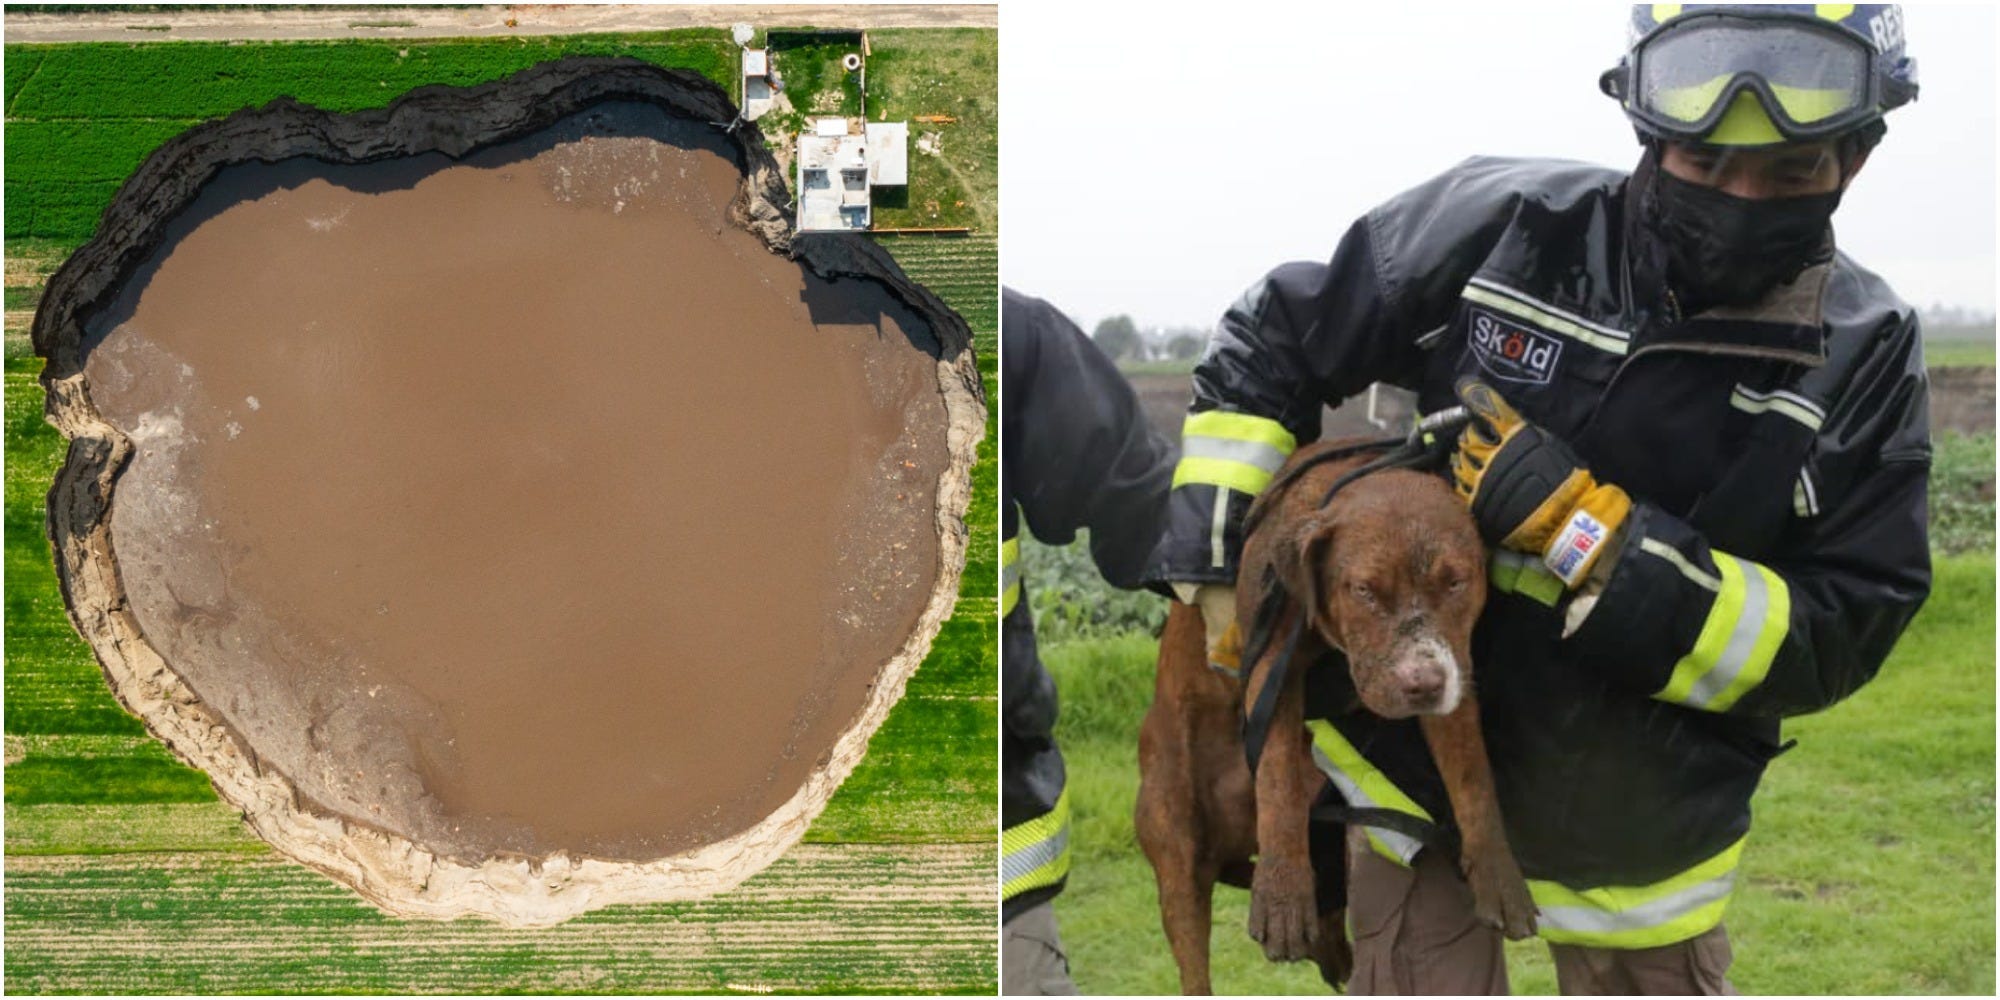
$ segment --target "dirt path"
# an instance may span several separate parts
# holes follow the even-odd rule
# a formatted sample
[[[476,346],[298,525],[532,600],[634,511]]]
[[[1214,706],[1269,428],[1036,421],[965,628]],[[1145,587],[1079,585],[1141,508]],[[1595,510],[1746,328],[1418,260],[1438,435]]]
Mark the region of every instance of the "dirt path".
[[[378,8],[330,7],[313,10],[203,10],[160,13],[10,14],[3,20],[6,43],[41,43],[99,41],[338,39],[365,38],[484,37],[646,31],[701,27],[728,27],[737,22],[843,28],[997,27],[997,5],[831,5],[827,6],[674,4],[670,5],[492,5],[476,8]]]

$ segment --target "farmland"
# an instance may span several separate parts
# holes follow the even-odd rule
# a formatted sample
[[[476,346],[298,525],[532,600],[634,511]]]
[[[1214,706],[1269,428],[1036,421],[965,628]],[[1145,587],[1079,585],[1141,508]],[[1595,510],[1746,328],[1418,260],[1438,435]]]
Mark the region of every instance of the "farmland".
[[[6,64],[6,238],[36,237],[80,243],[93,232],[99,215],[125,177],[160,143],[195,123],[283,96],[342,112],[378,106],[416,85],[481,83],[562,55],[624,56],[698,72],[734,94],[735,48],[723,30],[692,29],[673,33],[524,39],[403,42],[308,42],[253,45],[202,42],[141,44],[91,43],[54,46],[9,46]],[[880,224],[887,226],[982,226],[990,231],[997,214],[997,78],[993,31],[902,29],[873,33],[871,119],[949,114],[937,156],[913,154],[906,202],[880,206]]]
[[[6,987],[10,992],[509,991],[989,991],[993,988],[995,667],[993,644],[997,545],[988,527],[995,522],[994,420],[974,474],[971,544],[957,608],[865,758],[807,834],[807,843],[737,892],[701,903],[605,910],[546,931],[505,931],[475,921],[443,925],[388,919],[330,881],[280,858],[248,834],[200,773],[180,765],[114,702],[90,653],[66,620],[44,531],[43,498],[64,446],[46,422],[25,333],[46,276],[90,234],[119,184],[160,142],[199,121],[284,95],[343,111],[378,106],[415,85],[485,81],[562,54],[625,55],[692,70],[730,87],[735,53],[725,31],[695,29],[668,33],[467,41],[8,45],[6,64],[6,417]],[[964,101],[952,108],[961,140],[934,193],[993,220],[992,32],[904,30],[876,35],[871,74],[885,90],[903,86],[932,106],[959,88],[985,87],[985,118]],[[992,384],[997,333],[997,241],[990,222],[972,237],[882,237],[893,255],[972,323],[982,375]],[[898,57],[928,73],[921,81],[895,82]],[[985,52],[986,64],[957,70],[966,52]]]

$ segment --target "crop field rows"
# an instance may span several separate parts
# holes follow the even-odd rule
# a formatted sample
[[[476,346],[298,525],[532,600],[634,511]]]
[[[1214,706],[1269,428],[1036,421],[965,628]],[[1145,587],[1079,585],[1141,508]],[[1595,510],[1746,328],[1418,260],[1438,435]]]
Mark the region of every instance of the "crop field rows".
[[[985,845],[803,846],[733,893],[698,903],[614,908],[540,930],[506,930],[469,920],[447,924],[389,919],[311,871],[269,855],[251,858],[211,853],[176,853],[110,858],[44,857],[9,860],[7,989],[33,993],[88,992],[110,982],[133,993],[312,991],[349,992],[623,992],[663,988],[747,992],[866,989],[886,982],[911,991],[974,991],[989,987],[993,855]]]
[[[998,547],[990,531],[973,530],[957,608],[863,760],[794,852],[736,892],[698,904],[606,910],[547,931],[511,932],[472,920],[448,924],[388,919],[333,882],[277,856],[249,833],[199,772],[181,765],[114,701],[90,652],[66,620],[44,531],[44,495],[63,454],[63,441],[41,418],[42,397],[26,335],[44,280],[91,232],[117,185],[159,142],[198,120],[287,93],[327,107],[366,108],[420,83],[483,81],[563,53],[624,54],[691,68],[726,83],[734,52],[721,31],[497,41],[8,46],[6,68],[6,680],[6,989],[11,992],[508,991],[991,991],[993,980],[996,701],[993,647]],[[893,255],[972,324],[981,372],[991,386],[998,327],[997,243],[990,230],[968,238],[884,237]],[[997,420],[989,420],[967,523],[995,523]],[[945,32],[947,47],[992,46],[992,32]],[[898,42],[919,51],[932,32],[909,31]]]
[[[992,334],[998,331],[999,311],[998,254],[997,237],[986,233],[966,236],[883,235],[875,238],[889,251],[910,276],[945,299],[966,319],[976,334]],[[989,344],[976,343],[984,357],[992,353]]]
[[[223,43],[89,44],[8,47],[6,63],[6,236],[81,241],[93,233],[99,216],[125,177],[160,143],[195,123],[284,96],[336,111],[377,107],[414,86],[437,83],[463,85],[490,80],[561,55],[626,56],[697,71],[728,89],[734,69],[733,46],[723,30],[697,30],[650,36],[581,37],[487,41],[297,43],[249,45]]]
[[[301,42],[251,45],[199,42],[9,46],[6,62],[6,237],[43,237],[79,243],[89,236],[120,183],[157,145],[195,123],[284,96],[336,111],[377,107],[412,87],[428,84],[466,85],[487,81],[561,55],[625,56],[700,73],[734,95],[735,49],[724,30],[692,29],[666,33],[495,40]],[[873,32],[874,120],[948,115],[954,124],[934,126],[940,138],[936,155],[912,151],[908,204],[883,206],[879,223],[889,226],[969,225],[991,231],[997,215],[997,129],[995,32],[980,29],[900,30]]]

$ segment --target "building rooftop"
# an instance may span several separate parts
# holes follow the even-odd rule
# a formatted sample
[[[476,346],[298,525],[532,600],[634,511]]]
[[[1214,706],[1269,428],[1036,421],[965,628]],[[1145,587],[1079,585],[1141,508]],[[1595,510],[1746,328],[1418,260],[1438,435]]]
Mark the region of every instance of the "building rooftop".
[[[742,50],[741,66],[743,102],[742,113],[745,119],[755,121],[774,106],[775,96],[768,74],[769,64],[767,50],[747,49]]]
[[[848,120],[836,118],[816,119],[811,132],[799,135],[797,149],[797,228],[801,231],[841,231],[866,230],[872,223],[872,187],[907,185],[907,123],[866,123],[861,134],[851,134]]]
[[[877,122],[865,124],[865,139],[869,170],[869,182],[876,186],[907,186],[907,170],[908,122]]]

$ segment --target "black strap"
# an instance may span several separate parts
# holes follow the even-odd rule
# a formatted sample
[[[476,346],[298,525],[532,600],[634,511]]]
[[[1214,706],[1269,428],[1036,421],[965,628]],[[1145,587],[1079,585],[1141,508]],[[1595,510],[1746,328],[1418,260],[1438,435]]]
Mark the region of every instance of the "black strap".
[[[1245,664],[1254,664],[1262,655],[1270,643],[1277,621],[1288,599],[1273,570],[1267,566],[1262,584],[1263,594],[1239,655],[1239,673],[1247,671]]]
[[[1247,538],[1261,522],[1272,504],[1291,484],[1308,471],[1326,463],[1346,459],[1368,451],[1397,448],[1405,444],[1405,439],[1386,438],[1347,445],[1317,453],[1284,470],[1254,499],[1242,525],[1242,537]],[[1359,468],[1369,468],[1376,463],[1372,462]],[[1336,486],[1344,486],[1345,482],[1337,482]]]
[[[1423,417],[1407,437],[1385,438],[1353,443],[1317,453],[1285,469],[1254,499],[1242,525],[1242,537],[1247,539],[1267,513],[1271,503],[1305,473],[1326,463],[1345,459],[1368,451],[1387,450],[1385,454],[1339,476],[1323,496],[1319,506],[1327,506],[1339,491],[1364,476],[1388,468],[1442,468],[1450,452],[1455,449],[1458,433],[1472,420],[1469,412],[1460,405]]]
[[[1304,616],[1300,615],[1289,631],[1285,644],[1272,666],[1253,706],[1245,721],[1243,735],[1249,767],[1254,777],[1266,741],[1268,737],[1279,694],[1285,685],[1290,666],[1305,630]]]
[[[1309,469],[1371,450],[1388,449],[1384,454],[1338,476],[1323,496],[1320,507],[1328,505],[1339,492],[1362,477],[1387,468],[1441,468],[1455,445],[1457,433],[1469,420],[1462,407],[1425,417],[1408,438],[1368,441],[1320,452],[1286,469],[1254,502],[1244,521],[1243,534],[1247,538],[1278,496]],[[1308,813],[1315,827],[1358,825],[1398,832],[1453,858],[1459,855],[1456,831],[1405,813],[1387,809],[1355,807],[1329,782],[1328,790]],[[1306,612],[1302,607],[1242,726],[1247,763],[1254,777],[1270,731],[1279,695],[1284,689],[1306,627]],[[1267,568],[1262,584],[1264,591],[1241,653],[1242,675],[1246,676],[1267,650],[1286,607],[1291,601],[1274,571]],[[1345,904],[1345,868],[1336,835],[1319,838],[1331,842],[1330,859],[1315,858],[1316,898],[1322,913]]]
[[[1285,470],[1253,503],[1243,525],[1246,539],[1276,498],[1308,469],[1370,450],[1386,448],[1390,451],[1337,477],[1323,496],[1320,507],[1328,505],[1341,490],[1366,475],[1388,468],[1415,468],[1441,465],[1456,443],[1456,433],[1470,420],[1462,406],[1425,417],[1407,438],[1362,442],[1314,454]],[[1278,695],[1283,690],[1305,628],[1306,615],[1303,607],[1244,722],[1243,735],[1248,766],[1254,776],[1267,741]],[[1245,678],[1267,648],[1279,618],[1290,601],[1275,573],[1268,570],[1262,583],[1265,589],[1240,659]]]

